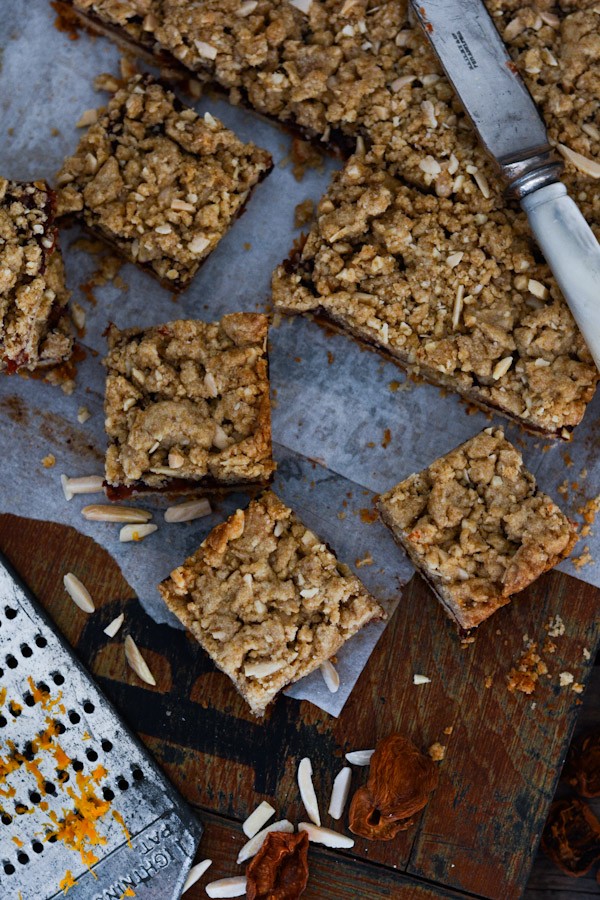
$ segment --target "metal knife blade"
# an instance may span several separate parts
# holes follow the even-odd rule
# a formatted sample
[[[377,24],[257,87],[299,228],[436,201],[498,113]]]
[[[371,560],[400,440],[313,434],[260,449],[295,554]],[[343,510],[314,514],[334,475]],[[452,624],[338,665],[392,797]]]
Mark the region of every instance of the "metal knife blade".
[[[502,165],[550,151],[545,127],[532,98],[508,54],[491,17],[480,0],[411,0],[411,5],[446,73],[489,153]]]

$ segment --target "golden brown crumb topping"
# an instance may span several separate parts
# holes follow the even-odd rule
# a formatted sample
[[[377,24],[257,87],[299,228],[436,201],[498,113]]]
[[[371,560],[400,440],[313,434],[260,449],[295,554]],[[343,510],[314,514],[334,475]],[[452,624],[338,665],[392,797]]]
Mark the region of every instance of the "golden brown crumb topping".
[[[136,76],[115,94],[82,139],[74,156],[67,158],[59,175],[59,214],[81,213],[87,225],[117,247],[130,260],[147,267],[164,282],[175,288],[185,286],[222,237],[247,200],[251,188],[270,170],[272,163],[268,152],[242,142],[209,113],[199,116],[194,110],[182,107],[171,93],[148,77]]]
[[[283,687],[310,673],[339,650],[343,643],[371,619],[384,616],[383,610],[346,566],[339,563],[332,552],[271,492],[265,492],[244,511],[239,510],[211,532],[194,555],[178,568],[159,587],[165,602],[191,631],[217,665],[231,678],[256,715],[262,715],[268,704]]]
[[[274,469],[271,453],[270,408],[266,348],[268,319],[262,314],[234,313],[213,324],[195,320],[176,321],[144,330],[130,329],[122,332],[112,325],[108,333],[109,352],[105,362],[107,373],[105,404],[106,428],[109,438],[106,460],[106,479],[109,485],[137,486],[139,482],[147,488],[162,489],[174,479],[195,483],[207,478],[221,483],[260,482],[267,481]]]
[[[422,193],[393,179],[370,158],[354,156],[336,177],[318,207],[317,219],[296,265],[284,264],[274,273],[273,290],[276,307],[290,314],[320,310],[351,333],[392,355],[400,364],[437,383],[448,385],[473,401],[504,413],[533,430],[564,437],[581,419],[597,384],[597,370],[548,267],[536,261],[524,214],[505,210],[474,213],[468,206]]]
[[[521,454],[506,440],[502,431],[489,428],[477,435],[421,472],[406,479],[381,497],[379,507],[382,517],[418,567],[432,583],[447,612],[464,628],[474,627],[570,552],[576,540],[575,528],[550,498],[537,489],[534,477],[524,466]]]
[[[69,295],[65,288],[62,257],[57,244],[57,230],[54,225],[53,196],[45,182],[24,183],[9,181],[0,177],[0,369],[10,372],[57,364],[68,358],[73,347],[65,312]]]

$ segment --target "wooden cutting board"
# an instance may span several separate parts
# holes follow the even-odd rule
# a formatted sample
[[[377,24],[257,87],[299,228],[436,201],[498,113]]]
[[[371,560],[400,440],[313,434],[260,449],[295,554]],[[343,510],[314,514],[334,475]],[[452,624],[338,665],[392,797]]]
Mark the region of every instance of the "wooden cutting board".
[[[235,857],[245,839],[238,824],[263,798],[272,802],[281,818],[305,819],[294,778],[300,757],[311,756],[322,813],[327,809],[331,784],[347,750],[372,747],[377,739],[398,730],[425,750],[437,741],[445,747],[445,758],[439,763],[440,785],[414,827],[388,843],[358,840],[350,853],[311,848],[311,875],[306,899],[474,896],[502,898],[518,897],[524,888],[582,699],[570,686],[559,687],[559,674],[568,671],[579,685],[587,682],[600,639],[599,590],[558,572],[547,574],[480,628],[474,643],[464,645],[423,581],[414,577],[339,720],[309,705],[282,697],[263,721],[253,719],[225,676],[216,672],[205,653],[182,632],[154,623],[144,612],[113,560],[98,546],[69,527],[0,515],[0,547],[34,592],[134,730],[138,732],[180,791],[200,810],[207,827],[199,853],[215,860],[209,872],[187,896],[203,897],[205,882],[237,872]],[[550,676],[542,676],[533,696],[507,691],[507,675],[523,653],[524,635],[544,645],[548,620],[558,614],[565,624],[565,634],[553,638],[555,653],[543,652]],[[158,681],[156,689],[143,685],[125,664],[121,634],[109,642],[102,629],[120,611]],[[72,569],[92,591],[98,612],[89,618],[78,611],[64,593],[61,577]],[[366,781],[367,769],[354,768],[353,788]],[[415,672],[431,677],[431,684],[412,685]],[[336,825],[324,813],[323,825]]]

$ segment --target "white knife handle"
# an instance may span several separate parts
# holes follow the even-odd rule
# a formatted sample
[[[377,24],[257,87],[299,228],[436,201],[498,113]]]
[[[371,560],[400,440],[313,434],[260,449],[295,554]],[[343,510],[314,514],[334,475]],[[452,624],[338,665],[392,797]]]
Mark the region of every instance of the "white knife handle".
[[[600,370],[600,246],[593,233],[574,201],[568,195],[563,183],[554,183],[541,188],[521,198],[521,204],[526,213],[537,241],[555,277],[598,368]]]

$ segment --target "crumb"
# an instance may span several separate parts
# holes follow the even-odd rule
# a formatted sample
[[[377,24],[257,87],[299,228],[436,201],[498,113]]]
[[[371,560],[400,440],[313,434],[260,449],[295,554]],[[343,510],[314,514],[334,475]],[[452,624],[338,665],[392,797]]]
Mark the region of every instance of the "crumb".
[[[447,726],[443,731],[444,734],[450,736],[453,732],[453,726]]]
[[[293,358],[296,363],[300,363],[302,362],[302,358],[298,356],[297,356]]]
[[[386,428],[384,431],[384,435],[381,444],[382,448],[386,449],[389,445],[392,437],[390,429]]]
[[[440,761],[444,759],[446,752],[446,747],[438,742],[434,742],[428,749],[428,754],[432,760],[436,761]]]
[[[571,688],[572,691],[578,694],[579,694],[583,693],[584,689],[584,685],[583,685],[579,683],[574,683]]]
[[[50,133],[52,137],[56,137],[60,135],[61,133],[59,129],[54,127],[55,128],[52,128]]]
[[[356,559],[355,562],[356,568],[360,568],[364,566],[368,566],[373,565],[373,559],[371,554],[367,553],[362,559]]]
[[[71,304],[71,318],[81,338],[84,334],[84,331],[86,318],[86,314],[84,308],[79,303],[73,302]]]
[[[475,637],[474,635],[470,635],[461,639],[461,649],[466,649],[469,645],[474,643],[475,641]]]
[[[313,200],[308,198],[296,205],[294,213],[294,228],[300,228],[309,223],[314,217],[315,206]]]
[[[557,490],[565,499],[568,495],[569,491],[568,479],[566,479],[558,486]]]
[[[80,406],[78,410],[77,419],[80,424],[83,424],[90,418],[91,414],[86,406]]]
[[[599,495],[589,500],[581,507],[577,511],[583,518],[585,523],[589,525],[594,524],[595,518],[597,513],[600,508],[600,495]]]
[[[587,565],[593,562],[594,560],[589,550],[589,546],[584,546],[582,554],[580,556],[572,558],[572,563],[574,567],[578,570]]]
[[[93,86],[96,91],[104,91],[110,93],[116,93],[119,89],[123,87],[124,81],[109,73],[102,73],[94,78]]]
[[[551,637],[556,637],[564,635],[565,631],[565,625],[563,620],[559,614],[549,620],[546,626],[546,630],[550,638]]]
[[[490,689],[493,683],[493,678],[491,675],[487,675],[484,681],[484,685],[486,689]]]
[[[369,442],[367,442],[366,446],[369,448],[374,448],[375,446],[375,442],[371,441]]]
[[[537,705],[537,704],[534,700],[531,704],[531,709],[534,710],[536,709]]]
[[[588,471],[587,468],[583,468],[580,473],[580,476],[581,480],[585,480],[586,479],[588,475]]]
[[[61,389],[65,395],[69,396],[72,395],[75,389],[75,381],[72,379],[68,379],[61,383]]]
[[[372,509],[365,508],[361,508],[359,511],[360,517],[362,522],[366,524],[373,524],[378,518],[378,514],[376,510]]]
[[[245,251],[250,251],[252,247],[252,244],[249,242],[244,242],[243,247]]]
[[[7,129],[7,134],[12,137],[14,134],[14,129],[15,128],[11,127]]]
[[[529,695],[533,693],[541,675],[546,675],[548,671],[546,664],[538,653],[537,642],[531,642],[522,654],[516,666],[512,668],[507,677],[508,689],[511,693],[518,691]]]
[[[582,653],[583,657],[586,661],[590,661],[591,655],[590,650],[586,648],[583,648]]]
[[[400,382],[396,380],[392,380],[388,385],[389,389],[392,393],[394,393],[398,391],[401,385],[401,383]]]
[[[567,450],[562,453],[565,465],[569,468],[573,466],[573,461],[571,455]]]
[[[333,353],[331,351],[327,351],[327,360],[329,365],[331,365],[334,361],[335,357]]]
[[[571,673],[567,672],[562,672],[559,676],[559,685],[562,687],[572,684],[574,681],[574,677]]]
[[[293,173],[296,180],[301,182],[305,173],[308,168],[313,168],[319,171],[323,169],[323,156],[315,146],[309,141],[304,141],[298,138],[293,138],[290,158],[293,165]]]
[[[338,519],[343,521],[346,517],[346,512],[344,511],[340,511],[337,515]]]
[[[547,638],[542,648],[542,653],[546,653],[553,654],[555,653],[557,648],[554,642]]]
[[[139,72],[136,64],[132,58],[127,56],[122,56],[120,60],[120,69],[121,75],[124,80],[128,80],[132,78]]]
[[[54,467],[56,463],[56,459],[54,455],[50,453],[44,457],[41,461],[42,465],[46,468],[50,468]]]

